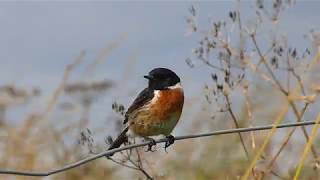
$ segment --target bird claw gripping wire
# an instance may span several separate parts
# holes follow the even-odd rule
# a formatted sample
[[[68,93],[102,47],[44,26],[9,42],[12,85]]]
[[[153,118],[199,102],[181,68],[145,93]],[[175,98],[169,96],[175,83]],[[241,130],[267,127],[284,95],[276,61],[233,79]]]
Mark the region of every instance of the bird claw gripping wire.
[[[147,140],[149,141],[148,145],[148,149],[144,152],[149,152],[149,151],[153,152],[157,150],[154,148],[154,149],[151,147],[156,147],[156,143],[157,144],[155,140],[151,138]]]
[[[165,137],[167,138],[165,139],[167,139],[165,143],[165,147],[163,148],[165,148],[165,152],[167,152],[167,150],[166,149],[173,144],[174,144],[175,138],[174,136],[170,135]]]

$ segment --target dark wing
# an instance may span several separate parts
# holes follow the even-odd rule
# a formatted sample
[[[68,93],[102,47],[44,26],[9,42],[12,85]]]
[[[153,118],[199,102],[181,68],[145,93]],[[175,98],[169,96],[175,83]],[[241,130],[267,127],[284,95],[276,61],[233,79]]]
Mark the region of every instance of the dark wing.
[[[154,91],[147,88],[146,88],[141,92],[140,92],[136,99],[134,101],[128,109],[125,115],[125,119],[123,123],[124,124],[126,124],[128,121],[128,116],[137,109],[141,108],[144,105],[150,101],[151,101],[154,96]]]
[[[116,139],[117,140],[114,140],[108,149],[108,150],[112,150],[113,149],[118,148],[124,143],[128,141],[128,138],[126,134],[128,130],[128,127],[126,127],[120,134]],[[110,154],[111,157],[114,154]]]

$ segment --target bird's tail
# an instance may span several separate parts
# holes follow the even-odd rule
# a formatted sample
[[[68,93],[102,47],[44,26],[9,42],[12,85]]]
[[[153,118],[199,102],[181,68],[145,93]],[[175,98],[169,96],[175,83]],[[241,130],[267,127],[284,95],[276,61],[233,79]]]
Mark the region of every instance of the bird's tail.
[[[126,127],[120,134],[112,143],[108,149],[108,150],[112,150],[113,149],[118,148],[124,143],[128,141],[128,136],[126,134],[128,131],[129,127]],[[114,154],[109,155],[111,156]]]

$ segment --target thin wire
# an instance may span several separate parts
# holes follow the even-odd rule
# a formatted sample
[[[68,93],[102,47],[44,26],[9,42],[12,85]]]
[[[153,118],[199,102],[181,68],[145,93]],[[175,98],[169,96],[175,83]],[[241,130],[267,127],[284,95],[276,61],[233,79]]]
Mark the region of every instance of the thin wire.
[[[106,151],[85,159],[70,164],[63,167],[52,170],[40,172],[36,172],[11,170],[0,169],[0,174],[18,175],[23,176],[49,176],[55,174],[75,168],[105,156],[109,156],[117,152],[118,152],[139,147],[145,146],[149,144],[149,142],[143,142],[138,144],[134,144],[118,148]],[[176,136],[174,140],[181,140],[198,138],[203,137],[214,136],[218,135],[238,133],[243,132],[247,132],[265,130],[271,129],[275,126],[271,125],[267,125],[265,126],[261,126],[246,128],[242,128],[223,130],[215,131],[207,133],[203,133],[194,135]],[[316,124],[316,122],[314,121],[303,121],[305,122],[287,123],[281,124],[275,127],[278,128],[286,128],[300,126],[307,126]],[[159,143],[167,142],[166,141],[168,140],[165,138],[154,141],[158,144]]]

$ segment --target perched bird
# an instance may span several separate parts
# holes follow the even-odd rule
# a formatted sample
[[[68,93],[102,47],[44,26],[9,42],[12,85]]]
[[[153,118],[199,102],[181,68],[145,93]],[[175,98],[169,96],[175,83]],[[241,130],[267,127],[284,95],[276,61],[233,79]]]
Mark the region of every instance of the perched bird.
[[[169,147],[170,145],[174,143],[174,137],[170,134],[178,122],[181,114],[184,102],[184,93],[180,82],[180,78],[171,70],[164,68],[156,68],[151,71],[144,78],[148,79],[148,87],[141,91],[130,107],[127,110],[124,121],[125,127],[118,137],[110,146],[108,150],[120,147],[124,143],[128,141],[128,136],[134,136],[142,137],[150,141],[148,150],[151,150],[155,144],[155,140],[149,137],[152,136],[163,135],[167,137],[167,141],[165,144],[165,148]]]

